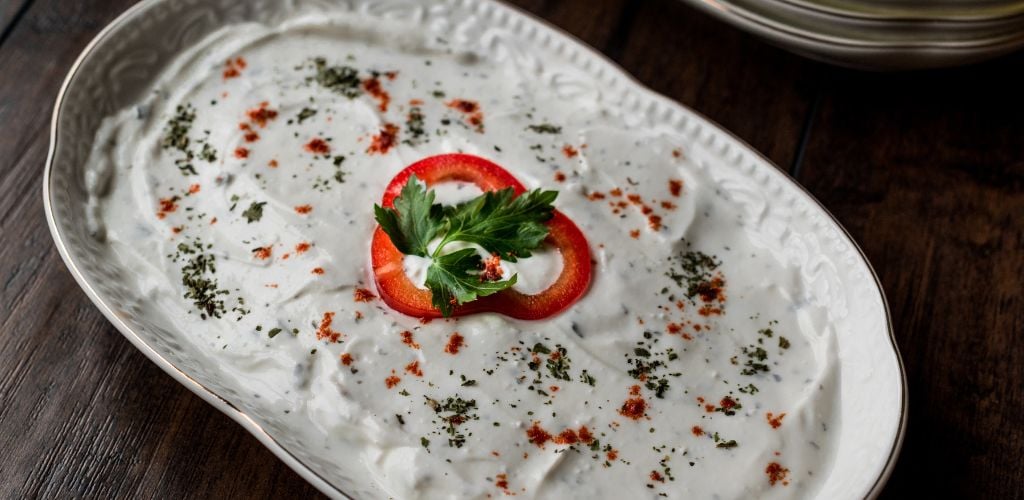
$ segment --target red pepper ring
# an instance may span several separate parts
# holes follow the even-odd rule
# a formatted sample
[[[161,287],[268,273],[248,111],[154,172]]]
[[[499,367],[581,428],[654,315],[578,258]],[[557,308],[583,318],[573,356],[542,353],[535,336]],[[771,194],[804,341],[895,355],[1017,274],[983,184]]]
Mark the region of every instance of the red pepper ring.
[[[492,162],[476,156],[465,154],[440,154],[416,162],[402,170],[391,180],[384,193],[382,200],[382,207],[390,208],[411,176],[415,175],[429,187],[447,181],[459,181],[473,183],[484,191],[494,191],[509,187],[514,187],[514,194],[518,196],[526,191],[525,187],[505,169]]]
[[[482,312],[496,312],[516,319],[531,320],[544,319],[563,311],[578,300],[588,289],[592,273],[589,245],[584,235],[568,217],[555,209],[552,219],[548,221],[549,232],[546,242],[559,250],[563,262],[562,271],[553,284],[538,294],[526,294],[510,289],[454,307],[453,317]],[[513,186],[517,195],[525,192],[525,188],[503,168],[482,158],[461,154],[432,156],[407,167],[392,180],[384,195],[383,206],[391,207],[394,199],[413,173],[429,187],[438,182],[451,181],[472,182],[483,190],[495,190]],[[442,317],[442,313],[432,305],[432,292],[419,288],[406,276],[403,265],[404,256],[392,243],[389,236],[378,226],[373,235],[371,250],[372,265],[379,296],[390,307],[404,314],[425,319]]]

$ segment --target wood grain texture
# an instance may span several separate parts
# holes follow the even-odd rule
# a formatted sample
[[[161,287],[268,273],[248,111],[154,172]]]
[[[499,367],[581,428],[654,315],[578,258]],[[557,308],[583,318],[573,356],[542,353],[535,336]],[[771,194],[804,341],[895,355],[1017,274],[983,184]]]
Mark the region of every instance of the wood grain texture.
[[[675,0],[518,0],[511,2],[605,52],[644,83],[719,122],[798,177],[840,219],[863,246],[885,286],[911,385],[911,423],[904,451],[885,497],[1024,498],[1024,207],[1024,100],[1023,55],[972,68],[905,75],[855,73],[803,60],[710,19]],[[115,331],[80,291],[58,257],[43,220],[40,182],[47,143],[50,108],[65,72],[91,37],[133,1],[129,0],[9,0],[0,9],[0,187],[0,498],[48,497],[284,498],[320,496],[248,434],[156,368]]]
[[[11,29],[17,22],[27,9],[31,0],[5,0],[0,3],[0,45],[3,41],[9,34]]]
[[[0,498],[244,497],[254,491],[263,497],[313,496],[317,493],[238,426],[172,380],[124,340],[81,293],[57,256],[43,218],[40,184],[48,137],[49,115],[56,92],[70,64],[92,36],[133,2],[127,0],[76,2],[34,1],[0,46],[0,161],[4,162],[0,174],[0,291],[0,471]]]
[[[906,444],[885,498],[1024,498],[1024,263],[1024,117],[1024,57],[1019,55],[978,67],[903,75],[864,74],[835,70],[823,77],[821,105],[808,138],[799,180],[831,210],[859,242],[875,268],[886,290],[910,386],[910,421]]]
[[[763,43],[751,36],[723,24],[713,21],[677,0],[649,0],[633,3],[636,12],[629,24],[620,53],[611,52],[622,66],[648,87],[674,99],[709,117],[747,142],[783,168],[787,168],[794,162],[802,131],[814,94],[813,80],[819,69],[819,65]]]

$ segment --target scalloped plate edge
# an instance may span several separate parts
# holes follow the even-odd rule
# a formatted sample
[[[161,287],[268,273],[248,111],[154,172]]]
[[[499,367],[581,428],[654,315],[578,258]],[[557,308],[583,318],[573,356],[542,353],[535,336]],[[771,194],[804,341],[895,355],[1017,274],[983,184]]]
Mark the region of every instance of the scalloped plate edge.
[[[109,23],[89,42],[69,69],[55,100],[50,129],[50,141],[44,170],[42,194],[47,225],[61,258],[78,284],[105,317],[141,352],[175,380],[239,424],[289,467],[325,495],[336,498],[352,498],[319,475],[298,459],[243,411],[175,366],[143,340],[119,317],[87,280],[70,254],[54,214],[51,184],[53,167],[58,147],[58,132],[64,98],[85,60],[112,31],[127,20],[141,14],[154,5],[168,0],[143,0],[126,10]],[[869,272],[884,309],[887,333],[900,375],[900,421],[883,468],[863,498],[876,499],[891,474],[902,446],[906,429],[908,410],[906,371],[896,342],[889,308],[884,291],[875,271],[859,246],[837,219],[809,192],[784,171],[747,143],[703,115],[647,87],[608,57],[567,32],[528,12],[493,0],[477,0],[503,10],[509,15],[521,17],[539,28],[568,41],[575,47],[598,59],[621,80],[646,97],[671,108],[676,108],[690,114],[704,126],[725,136],[741,149],[772,168],[773,175],[793,187],[813,206],[821,210],[856,252],[861,262]]]

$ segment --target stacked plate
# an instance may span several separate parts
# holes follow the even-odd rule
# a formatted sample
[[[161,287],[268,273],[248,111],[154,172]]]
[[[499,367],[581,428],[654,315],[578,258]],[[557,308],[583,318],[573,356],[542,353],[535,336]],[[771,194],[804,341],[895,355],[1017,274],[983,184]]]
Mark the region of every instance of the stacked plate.
[[[683,0],[727,22],[795,52],[817,59],[842,65],[868,69],[917,69],[950,66],[974,62],[1010,52],[1024,45],[1024,1],[1017,0]]]

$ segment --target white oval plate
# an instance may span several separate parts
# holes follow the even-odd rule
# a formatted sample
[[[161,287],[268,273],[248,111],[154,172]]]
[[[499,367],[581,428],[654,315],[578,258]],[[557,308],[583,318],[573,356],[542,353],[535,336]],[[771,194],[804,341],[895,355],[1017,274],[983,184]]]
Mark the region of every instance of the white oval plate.
[[[217,368],[200,361],[173,328],[142,314],[118,264],[108,257],[102,242],[89,234],[84,219],[88,212],[86,186],[93,181],[83,171],[100,119],[137,101],[155,76],[179,51],[225,24],[250,21],[272,24],[310,10],[357,11],[364,15],[403,19],[429,29],[478,41],[481,53],[527,65],[545,78],[600,93],[607,106],[634,126],[671,131],[696,147],[720,189],[728,192],[757,221],[761,238],[797,268],[827,310],[836,332],[840,365],[840,437],[834,465],[818,496],[825,499],[876,497],[890,472],[901,445],[906,418],[906,384],[883,293],[871,267],[854,242],[832,216],[794,181],[745,144],[696,113],[643,87],[602,55],[569,36],[525,14],[492,0],[269,0],[238,2],[234,0],[144,0],[113,21],[88,45],[69,72],[55,104],[43,193],[48,223],[57,248],[75,279],[98,308],[136,347],[171,376],[242,425],[299,474],[330,497],[379,498],[382,494],[366,473],[337,466],[307,443],[309,436],[280,422],[255,399],[246,396],[217,376]],[[536,54],[546,53],[561,63],[544,68]]]

